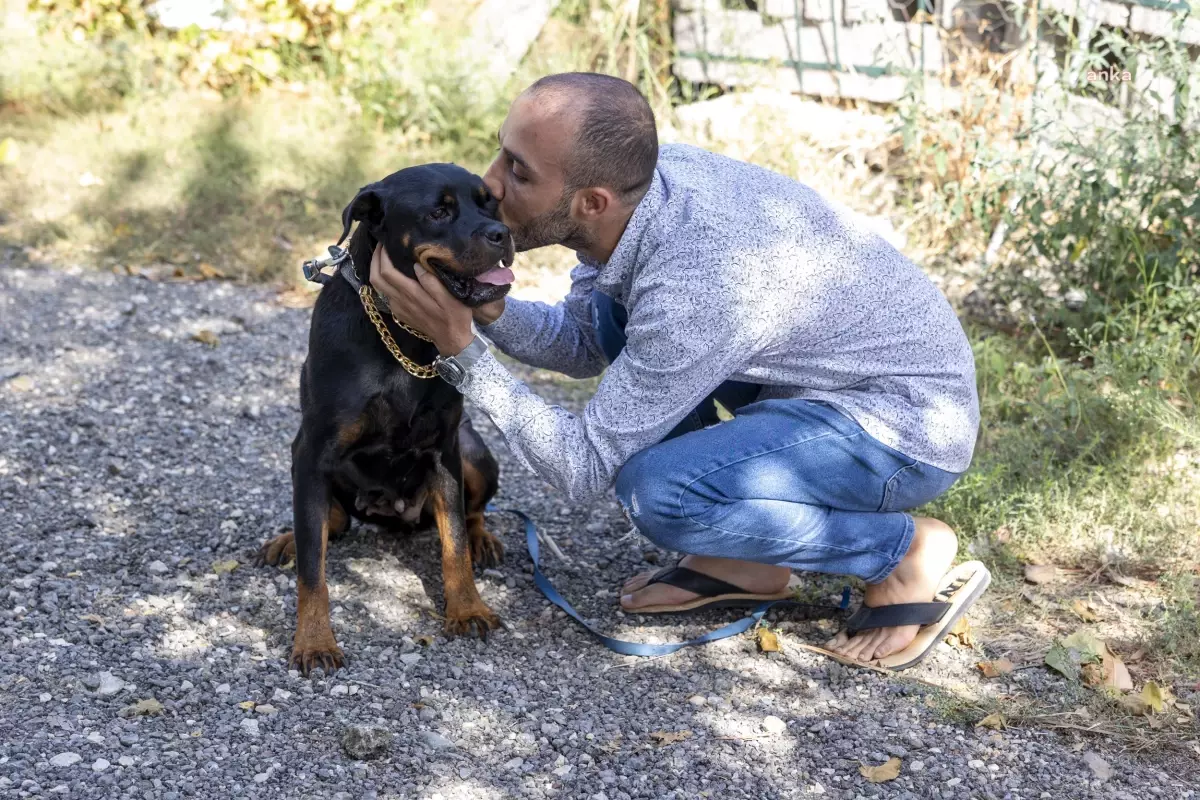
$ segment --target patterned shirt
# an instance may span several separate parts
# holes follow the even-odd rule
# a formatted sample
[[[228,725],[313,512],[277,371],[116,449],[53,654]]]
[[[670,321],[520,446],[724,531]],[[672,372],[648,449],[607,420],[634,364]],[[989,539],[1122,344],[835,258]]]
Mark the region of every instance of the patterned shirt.
[[[722,382],[732,379],[764,385],[758,399],[801,398],[827,401],[878,440],[912,458],[951,472],[964,472],[971,462],[979,423],[973,352],[956,314],[936,284],[846,207],[825,199],[805,185],[765,169],[690,146],[663,145],[650,188],[636,208],[608,262],[600,264],[580,254],[568,296],[558,305],[508,299],[502,317],[479,330],[506,354],[522,362],[580,378],[604,374],[597,391],[579,417],[540,399],[489,352],[471,367],[461,392],[494,421],[519,461],[576,502],[594,498],[610,487],[628,458],[659,441]],[[610,366],[596,340],[589,301],[595,289],[607,294],[627,308],[626,347]]]

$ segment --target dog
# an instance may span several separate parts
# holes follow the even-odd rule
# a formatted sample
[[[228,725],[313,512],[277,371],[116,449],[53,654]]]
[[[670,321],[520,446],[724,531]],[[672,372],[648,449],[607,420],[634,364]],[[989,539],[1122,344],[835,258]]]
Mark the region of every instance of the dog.
[[[499,616],[482,601],[474,581],[473,565],[494,566],[503,558],[503,544],[484,527],[484,508],[498,489],[499,465],[464,412],[462,395],[428,368],[438,354],[434,344],[389,316],[384,298],[369,288],[370,263],[377,243],[382,243],[395,267],[412,279],[416,262],[434,274],[457,299],[472,307],[504,297],[510,286],[494,276],[511,265],[515,249],[508,228],[497,220],[497,203],[479,177],[454,164],[430,164],[403,169],[361,189],[344,211],[341,243],[358,222],[348,246],[350,261],[325,282],[314,307],[300,385],[302,421],[292,445],[293,529],[262,544],[258,563],[276,565],[295,557],[298,595],[297,622],[289,665],[306,675],[318,665],[329,675],[345,664],[330,624],[325,568],[328,539],[349,529],[350,517],[401,533],[436,526],[440,541],[445,602],[444,631],[449,636],[477,634],[482,638],[501,624]],[[377,325],[383,325],[409,366],[404,366],[387,346]],[[376,320],[365,310],[375,305]]]

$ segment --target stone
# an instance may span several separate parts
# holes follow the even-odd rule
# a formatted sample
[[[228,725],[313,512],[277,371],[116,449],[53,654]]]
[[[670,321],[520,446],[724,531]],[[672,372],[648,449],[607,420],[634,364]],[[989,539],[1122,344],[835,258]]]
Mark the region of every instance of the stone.
[[[766,717],[761,723],[764,730],[770,733],[775,734],[782,733],[786,728],[786,724],[783,720],[776,716],[771,715]]]
[[[159,560],[154,560],[149,563],[146,568],[149,573],[156,574],[164,574],[169,571],[168,566],[163,562]]]
[[[96,772],[101,772],[107,769],[111,766],[110,762],[102,758],[98,758],[92,765],[92,770]]]
[[[435,750],[440,750],[451,749],[455,746],[453,742],[437,733],[429,731],[423,731],[420,735],[422,742],[427,746]]]
[[[101,696],[111,696],[120,692],[125,686],[125,682],[115,676],[110,672],[101,672],[98,677],[99,678],[97,692]]]
[[[71,752],[63,752],[51,758],[49,763],[53,766],[58,767],[69,767],[81,761],[81,755]]]
[[[356,760],[367,760],[377,758],[385,754],[390,746],[393,738],[391,732],[384,727],[361,725],[349,725],[342,731],[341,744],[343,751],[347,756]]]

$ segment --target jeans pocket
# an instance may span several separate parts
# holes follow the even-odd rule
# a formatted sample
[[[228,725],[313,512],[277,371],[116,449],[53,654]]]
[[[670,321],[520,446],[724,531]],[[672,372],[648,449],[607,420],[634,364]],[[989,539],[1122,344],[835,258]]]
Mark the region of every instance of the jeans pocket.
[[[912,463],[898,469],[885,483],[882,500],[878,509],[879,512],[890,512],[904,509],[895,507],[904,503],[904,492],[900,491],[901,485],[908,476],[919,469],[919,463],[913,459]]]

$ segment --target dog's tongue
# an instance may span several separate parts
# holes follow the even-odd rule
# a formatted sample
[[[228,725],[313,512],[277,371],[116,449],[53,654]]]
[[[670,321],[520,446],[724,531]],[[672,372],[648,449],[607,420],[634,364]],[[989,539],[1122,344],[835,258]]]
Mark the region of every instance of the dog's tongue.
[[[494,285],[507,285],[512,283],[515,279],[514,274],[510,268],[499,266],[479,275],[475,279],[479,282]]]

